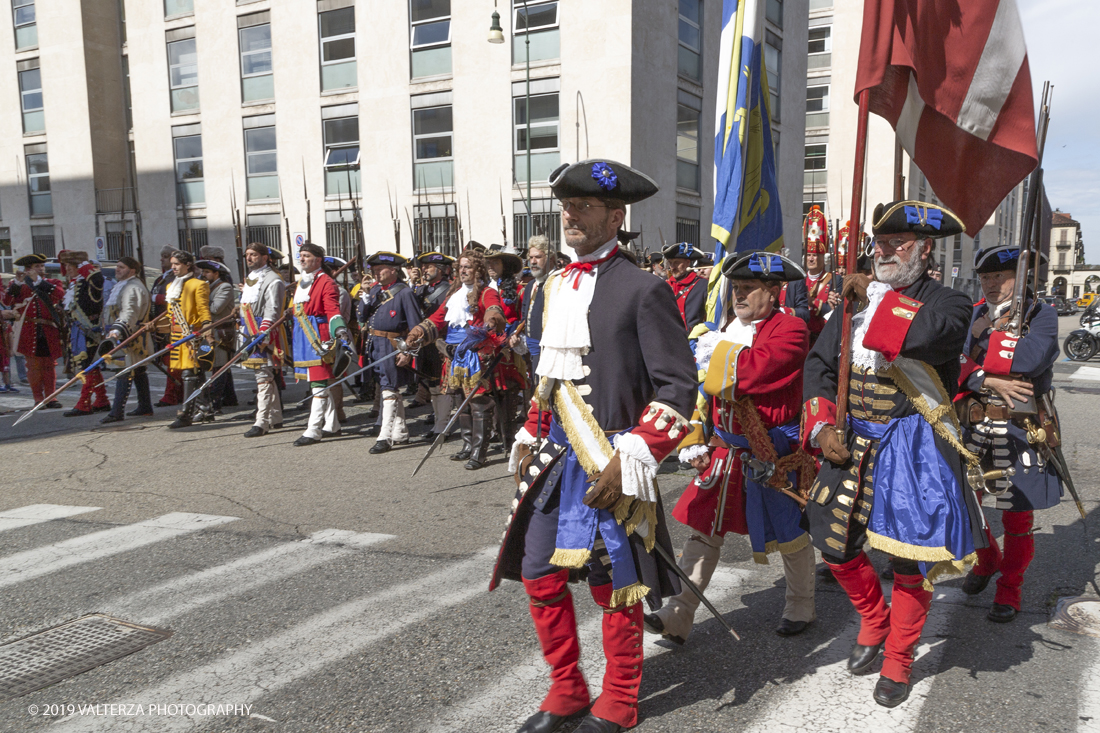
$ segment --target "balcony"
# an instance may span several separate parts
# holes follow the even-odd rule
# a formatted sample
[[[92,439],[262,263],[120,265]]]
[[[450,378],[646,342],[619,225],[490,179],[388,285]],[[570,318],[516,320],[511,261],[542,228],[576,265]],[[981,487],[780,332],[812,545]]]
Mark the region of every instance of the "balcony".
[[[125,188],[103,189],[96,189],[96,210],[98,214],[106,214],[122,212],[133,212],[136,208],[134,202],[135,191],[133,187]]]

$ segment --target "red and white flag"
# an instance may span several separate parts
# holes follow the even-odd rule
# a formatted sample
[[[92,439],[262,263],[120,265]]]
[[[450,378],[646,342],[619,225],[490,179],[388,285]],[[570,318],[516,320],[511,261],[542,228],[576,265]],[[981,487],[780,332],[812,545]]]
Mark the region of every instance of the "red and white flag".
[[[890,121],[904,147],[927,178],[937,197],[960,217],[970,234],[977,233],[1008,194],[1038,163],[1032,87],[1023,31],[1015,0],[866,0],[855,92],[870,89],[870,111]]]

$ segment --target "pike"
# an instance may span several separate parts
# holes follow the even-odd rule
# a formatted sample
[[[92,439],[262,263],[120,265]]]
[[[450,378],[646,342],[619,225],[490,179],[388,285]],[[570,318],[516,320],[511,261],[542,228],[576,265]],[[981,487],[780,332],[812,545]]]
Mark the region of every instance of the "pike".
[[[304,163],[304,155],[302,158],[302,167],[303,189],[306,206],[307,229],[306,236],[308,241],[312,242],[311,229],[311,210],[310,201],[308,193],[308,187],[306,179],[306,173]]]
[[[181,406],[185,406],[199,395],[210,385],[214,383],[220,376],[241,359],[251,352],[254,347],[269,336],[279,326],[285,321],[293,311],[288,308],[277,320],[272,323],[268,330],[263,331],[226,362],[211,378],[207,380],[184,401]]]
[[[432,445],[413,471],[412,476],[415,476],[430,457],[444,442],[448,434],[480,386],[481,381],[492,374],[504,355],[504,348],[499,353],[495,355],[486,368],[482,370],[478,383],[471,389],[463,402],[444,428],[436,438]],[[523,333],[526,322],[520,321],[513,334]]]
[[[500,196],[500,208],[502,220],[502,236],[504,249],[507,249],[508,242],[507,235],[507,220],[503,204],[503,200],[502,187],[498,185]]]
[[[317,394],[311,394],[297,404],[294,409],[300,408],[315,397],[322,397],[327,394],[333,388],[352,379],[379,364],[383,363],[404,353],[408,353],[408,348],[399,348],[387,356],[381,358],[334,382]],[[401,341],[401,346],[405,343]]]
[[[42,400],[29,411],[20,417],[13,423],[13,427],[24,421],[78,381],[82,381],[89,372],[105,363],[110,356],[122,349],[150,329],[156,322],[165,316],[167,312],[146,323],[133,334],[108,352],[104,354],[76,375],[53,393]]]
[[[240,222],[240,216],[237,212],[235,196],[235,181],[231,171],[232,199],[232,205],[236,220],[235,225],[235,246],[236,248],[239,282],[243,282],[245,278],[244,247],[246,243],[242,241]],[[184,210],[186,214],[186,206]]]
[[[154,361],[164,354],[184,344],[189,342],[215,328],[237,317],[236,308],[233,313],[213,323],[209,324],[205,327],[168,345],[168,346],[138,362],[105,379],[104,384],[108,383],[125,375],[139,367]]]
[[[292,241],[288,217],[286,213],[284,199],[281,189],[281,178],[277,178],[280,202],[280,207],[284,222],[284,226],[286,234],[287,248],[286,254],[288,264],[293,262],[292,251]]]
[[[387,196],[391,217],[391,221],[393,222],[397,254],[400,254],[401,239],[400,234],[400,213],[396,201],[391,200],[389,186],[387,181]],[[413,256],[417,254],[414,247]]]
[[[421,253],[421,248],[419,242],[419,238],[418,233],[413,224],[412,219],[408,211],[407,207],[404,207],[411,234],[414,254],[418,257]]]

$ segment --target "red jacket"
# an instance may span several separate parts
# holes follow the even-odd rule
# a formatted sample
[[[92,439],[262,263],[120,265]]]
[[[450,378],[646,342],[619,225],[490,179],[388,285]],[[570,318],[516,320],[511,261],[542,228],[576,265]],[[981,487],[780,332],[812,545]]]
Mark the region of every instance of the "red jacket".
[[[493,306],[503,309],[499,294],[496,290],[486,287],[481,290],[477,311],[471,314],[471,319],[468,325],[483,326],[486,310]],[[446,319],[447,309],[446,299],[442,304],[429,318],[439,331],[441,337],[445,335],[448,327]]]
[[[734,397],[750,396],[755,404],[765,426],[769,429],[799,419],[802,406],[803,367],[809,348],[809,330],[801,318],[775,311],[758,325],[751,348],[742,350],[737,359],[737,384]],[[731,432],[740,433],[740,426],[735,418],[731,418]],[[716,409],[720,407],[718,398],[712,398],[712,415],[717,415]]]
[[[4,303],[25,315],[15,350],[22,355],[29,357],[50,357],[58,360],[63,354],[59,328],[42,298],[47,298],[54,307],[55,313],[64,296],[65,290],[61,281],[45,278],[41,278],[38,283],[41,289],[37,291],[26,282],[13,281],[3,295]],[[38,350],[39,336],[43,337],[47,349],[40,354]]]

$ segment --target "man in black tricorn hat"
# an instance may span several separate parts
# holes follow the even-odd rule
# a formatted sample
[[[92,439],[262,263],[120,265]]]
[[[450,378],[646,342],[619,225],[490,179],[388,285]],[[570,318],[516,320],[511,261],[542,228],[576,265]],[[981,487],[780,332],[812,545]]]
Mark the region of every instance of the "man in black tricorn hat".
[[[510,466],[515,471],[519,490],[490,587],[495,588],[503,578],[522,581],[530,600],[530,610],[551,675],[551,687],[538,712],[519,729],[524,733],[548,733],[590,707],[588,688],[579,668],[579,646],[573,602],[567,583],[571,571],[586,570],[591,593],[603,612],[603,646],[607,662],[602,691],[577,733],[613,733],[635,725],[642,664],[642,599],[655,609],[681,589],[678,579],[656,554],[655,542],[670,552],[671,546],[655,480],[658,466],[686,434],[696,386],[694,362],[670,288],[633,265],[620,250],[616,235],[626,216],[626,206],[654,195],[658,188],[651,179],[625,165],[606,160],[588,160],[556,169],[549,182],[561,205],[564,235],[578,260],[551,275],[544,284],[547,317],[543,325],[537,387],[524,428],[517,433]]]
[[[885,657],[874,693],[875,702],[891,708],[908,698],[914,653],[932,600],[931,583],[944,574],[960,573],[986,543],[979,507],[968,479],[968,467],[977,470],[977,458],[964,447],[951,400],[958,390],[959,362],[973,309],[967,295],[944,287],[927,276],[927,262],[935,239],[964,233],[963,223],[948,209],[918,201],[897,201],[874,209],[874,281],[860,273],[845,275],[842,293],[860,303],[852,322],[851,375],[845,434],[836,431],[839,360],[843,316],[839,313],[828,321],[805,363],[803,439],[809,446],[820,446],[824,459],[810,494],[807,517],[813,542],[861,616],[861,628],[847,666],[853,674],[867,674],[884,646]],[[865,544],[891,556],[894,573],[892,601],[887,605],[875,570],[863,550]]]
[[[451,395],[442,392],[443,355],[434,342],[422,347],[415,360],[415,368],[419,374],[422,386],[428,390],[433,411],[434,422],[432,427],[421,439],[432,442],[447,426],[453,406]],[[430,318],[439,308],[444,306],[451,283],[451,271],[454,264],[454,258],[435,251],[419,255],[416,259],[420,266],[424,283],[416,289],[423,319]]]
[[[686,331],[690,334],[695,327],[706,320],[707,281],[691,268],[707,265],[707,258],[703,251],[686,242],[671,245],[663,250],[664,261],[668,272],[668,282],[673,291]]]

